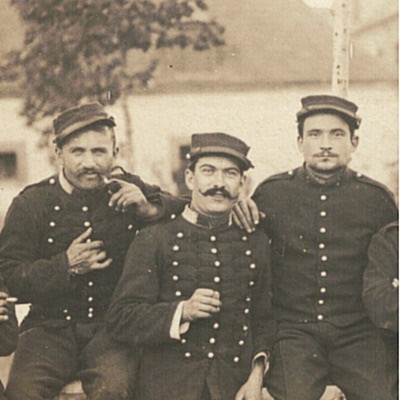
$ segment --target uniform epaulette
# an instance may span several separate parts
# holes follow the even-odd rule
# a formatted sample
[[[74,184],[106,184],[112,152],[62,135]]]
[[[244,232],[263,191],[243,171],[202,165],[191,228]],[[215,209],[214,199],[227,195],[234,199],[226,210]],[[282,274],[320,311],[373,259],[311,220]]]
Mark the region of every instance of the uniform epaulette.
[[[57,180],[57,174],[56,174],[52,176],[43,180],[29,185],[24,188],[20,193],[21,194],[22,194],[29,190],[33,188],[44,187],[49,186],[53,186],[56,184]]]
[[[383,184],[373,179],[368,177],[363,174],[362,173],[353,171],[354,175],[357,180],[362,182],[379,188],[386,192],[386,193],[392,197],[393,197],[393,193]]]
[[[288,180],[293,178],[296,174],[298,169],[292,169],[294,170],[289,170],[285,172],[281,173],[275,174],[267,178],[259,184],[259,187],[267,183],[278,180]]]

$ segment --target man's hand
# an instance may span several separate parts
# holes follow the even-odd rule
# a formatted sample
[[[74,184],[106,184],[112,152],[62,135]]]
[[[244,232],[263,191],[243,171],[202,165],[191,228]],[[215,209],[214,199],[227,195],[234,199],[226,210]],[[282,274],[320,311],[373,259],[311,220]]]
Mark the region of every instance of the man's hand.
[[[261,218],[265,218],[265,214],[263,212],[259,212],[258,208],[255,202],[250,199],[242,200],[237,202],[233,209],[233,213],[234,221],[236,225],[250,233],[254,232],[256,227],[259,223]]]
[[[222,304],[220,300],[220,296],[219,292],[209,289],[200,288],[195,291],[190,299],[184,302],[182,313],[182,322],[191,322],[197,319],[202,318],[208,318],[215,314],[219,312]]]
[[[119,190],[112,195],[109,202],[109,206],[115,208],[116,212],[117,211],[125,212],[130,206],[135,205],[137,206],[137,212],[140,216],[151,217],[156,215],[158,211],[157,207],[148,202],[146,198],[140,188],[133,184],[116,178],[111,178],[110,183],[115,182],[120,186]]]
[[[264,370],[264,366],[262,362],[256,360],[253,367],[252,371],[247,381],[240,389],[236,395],[235,400],[262,400],[262,387]]]
[[[106,259],[106,253],[103,249],[103,241],[88,241],[93,229],[90,227],[73,241],[67,250],[67,254],[69,266],[69,271],[74,274],[85,274],[94,270],[103,269],[107,268],[111,263],[113,259]]]
[[[4,292],[0,292],[0,323],[4,322],[9,320],[9,315],[8,317],[9,310],[8,308],[9,304],[7,300],[8,294]]]

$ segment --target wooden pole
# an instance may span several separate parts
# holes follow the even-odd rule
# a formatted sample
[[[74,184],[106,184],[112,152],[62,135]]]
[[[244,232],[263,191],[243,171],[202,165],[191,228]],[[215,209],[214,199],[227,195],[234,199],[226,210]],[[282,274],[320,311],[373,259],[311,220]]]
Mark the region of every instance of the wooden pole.
[[[350,14],[351,0],[335,0],[333,5],[334,23],[333,46],[333,63],[332,86],[332,91],[335,95],[346,98],[348,93],[349,79],[350,39]]]

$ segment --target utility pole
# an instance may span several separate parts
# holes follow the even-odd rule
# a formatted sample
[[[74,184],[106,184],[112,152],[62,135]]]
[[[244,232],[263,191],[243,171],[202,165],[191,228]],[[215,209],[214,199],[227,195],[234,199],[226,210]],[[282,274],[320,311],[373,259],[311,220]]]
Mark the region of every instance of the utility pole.
[[[332,91],[335,95],[346,98],[348,93],[349,81],[350,48],[350,16],[351,0],[335,0],[332,9],[334,17],[333,48],[333,61],[332,84]]]
[[[352,0],[303,0],[305,4],[311,8],[318,9],[330,9],[334,17],[333,28],[333,59],[332,82],[332,91],[335,95],[346,98],[348,93],[349,79],[350,49],[350,22],[351,4]]]

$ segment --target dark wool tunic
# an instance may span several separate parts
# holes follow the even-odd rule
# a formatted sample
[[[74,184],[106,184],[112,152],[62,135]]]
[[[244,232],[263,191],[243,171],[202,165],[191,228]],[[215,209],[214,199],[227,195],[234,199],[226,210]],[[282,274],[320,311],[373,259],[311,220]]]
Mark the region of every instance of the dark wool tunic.
[[[393,280],[398,277],[398,249],[399,245],[398,222],[395,222],[386,226],[373,236],[368,251],[368,265],[364,274],[364,285],[363,298],[369,316],[376,326],[398,333],[398,316],[399,308],[398,287],[393,286]]]
[[[0,270],[12,295],[18,297],[19,301],[32,304],[30,312],[23,325],[23,329],[36,324],[64,325],[73,322],[84,322],[101,321],[107,308],[115,286],[120,276],[126,252],[138,229],[152,221],[136,217],[134,205],[125,213],[115,211],[108,206],[110,195],[105,189],[92,193],[88,191],[74,191],[70,194],[66,193],[60,184],[58,175],[33,185],[29,186],[14,199],[6,217],[5,224],[0,236]],[[66,251],[72,242],[90,226],[94,229],[90,239],[103,241],[107,257],[114,261],[107,269],[94,271],[84,275],[69,276]],[[118,177],[136,184],[151,203],[164,205],[163,213],[172,212],[168,209],[170,195],[162,193],[158,187],[146,184],[137,176],[126,174]]]
[[[251,361],[255,352],[266,351],[272,347],[273,335],[273,323],[270,319],[270,255],[268,237],[259,231],[248,235],[235,226],[224,225],[216,228],[194,225],[180,216],[176,220],[140,231],[128,252],[123,274],[116,290],[107,318],[108,327],[115,339],[125,344],[143,346],[143,355],[140,376],[140,399],[147,400],[169,399],[190,400],[199,399],[206,384],[213,400],[232,400],[240,387],[246,380],[251,369]],[[190,328],[179,340],[170,338],[171,324],[179,302],[190,298],[197,288],[208,288],[220,292],[222,304],[221,311],[209,318],[196,320],[190,323]]]
[[[362,283],[363,273],[367,263],[367,249],[372,235],[385,225],[397,219],[397,209],[391,194],[384,186],[347,168],[338,178],[327,184],[320,184],[308,175],[303,166],[293,171],[273,176],[260,184],[253,197],[259,208],[267,216],[261,227],[272,239],[273,308],[277,319],[293,322],[303,323],[321,321],[331,322],[337,326],[346,326],[366,316],[362,298]]]

